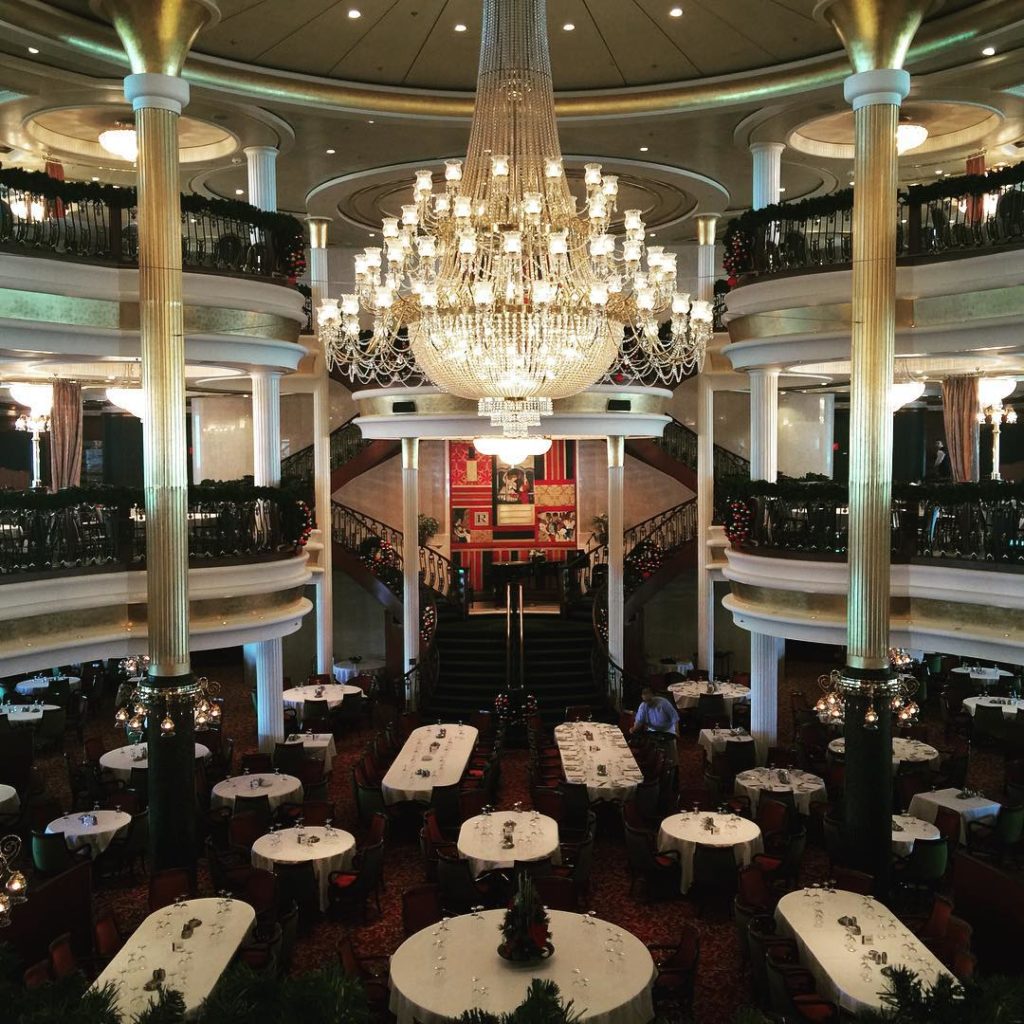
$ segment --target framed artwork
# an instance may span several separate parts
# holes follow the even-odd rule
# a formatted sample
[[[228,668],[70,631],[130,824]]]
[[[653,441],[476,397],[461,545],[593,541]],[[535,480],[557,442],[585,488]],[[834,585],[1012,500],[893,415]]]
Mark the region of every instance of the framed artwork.
[[[501,468],[495,465],[492,474],[494,501],[495,526],[533,526],[535,522],[535,489],[534,470],[521,467]]]

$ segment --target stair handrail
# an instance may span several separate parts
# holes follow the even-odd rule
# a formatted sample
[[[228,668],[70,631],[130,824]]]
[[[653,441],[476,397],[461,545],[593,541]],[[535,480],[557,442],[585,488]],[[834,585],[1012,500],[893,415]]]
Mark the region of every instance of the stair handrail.
[[[653,442],[671,456],[696,471],[698,434],[694,430],[672,416],[661,437],[652,438]],[[750,465],[749,460],[716,443],[713,447],[715,464],[714,471],[716,481],[738,476],[748,479]]]
[[[647,684],[645,680],[629,672],[615,661],[609,653],[607,645],[607,588],[601,588],[595,598],[593,613],[593,622],[595,642],[591,654],[591,666],[593,679],[597,689],[607,695],[611,704],[619,710],[628,705],[637,706],[643,688]],[[604,627],[603,633],[599,622],[603,609]]]
[[[355,424],[356,416],[352,416],[333,430],[329,434],[330,448],[329,464],[332,471],[344,465],[372,443],[362,435],[360,428]],[[311,444],[284,458],[281,463],[281,479],[291,479],[303,481],[311,481],[314,474],[314,445]]]

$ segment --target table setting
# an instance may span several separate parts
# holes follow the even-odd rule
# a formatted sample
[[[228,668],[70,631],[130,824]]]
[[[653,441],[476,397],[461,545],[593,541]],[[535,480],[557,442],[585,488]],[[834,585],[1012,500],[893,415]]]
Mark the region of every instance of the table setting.
[[[32,697],[45,694],[51,683],[59,679],[67,679],[71,692],[78,691],[81,687],[81,678],[76,676],[38,676],[18,682],[15,686],[15,690],[19,695]]]
[[[179,897],[174,904],[151,913],[138,927],[92,985],[96,991],[111,983],[116,989],[116,1010],[124,1021],[133,1019],[157,999],[159,988],[178,991],[184,998],[186,1015],[193,1014],[210,993],[255,923],[255,912],[249,904],[223,893],[214,898],[186,899]]]
[[[1000,707],[1005,718],[1015,716],[1020,709],[1024,707],[1024,699],[1011,697],[977,696],[973,696],[963,699],[963,707],[973,719],[977,706]]]
[[[118,809],[102,809],[97,805],[91,812],[68,812],[48,823],[45,830],[48,834],[63,833],[68,849],[74,850],[84,846],[90,847],[94,859],[104,852],[116,836],[126,831],[131,823],[131,815]]]
[[[997,816],[1001,806],[998,802],[989,799],[979,792],[968,789],[959,789],[955,787],[914,794],[907,812],[911,815],[931,823],[935,822],[939,805],[948,808],[959,814],[961,819],[961,829],[960,842],[966,844],[967,838],[967,822]]]
[[[298,823],[287,829],[274,829],[257,839],[251,850],[252,867],[273,871],[274,863],[289,863],[312,862],[318,886],[320,910],[325,911],[328,905],[328,883],[331,872],[347,870],[351,866],[356,850],[356,838],[348,832],[334,827],[330,820],[323,826],[311,826]]]
[[[744,728],[735,728],[725,729],[701,729],[698,738],[698,744],[706,753],[709,762],[714,755],[725,754],[727,742],[753,742],[753,737]]]
[[[49,704],[36,700],[28,704],[6,704],[0,705],[0,715],[6,716],[12,726],[29,725],[37,725],[42,719],[44,712],[50,710],[59,710],[59,705]]]
[[[451,785],[459,782],[474,748],[479,733],[476,728],[462,724],[439,724],[419,727],[411,732],[382,780],[382,792],[387,805],[409,800],[429,803],[434,785]]]
[[[553,864],[560,864],[561,858],[557,821],[536,811],[524,811],[517,805],[512,811],[484,809],[482,814],[468,819],[462,824],[457,841],[459,855],[468,861],[475,878],[489,870],[512,868],[515,861],[536,861],[550,858]]]
[[[726,681],[715,681],[709,685],[708,681],[689,680],[670,684],[667,689],[672,696],[679,710],[697,708],[701,695],[719,694],[724,698],[725,708],[731,722],[734,702],[750,702],[750,688],[742,685]]]
[[[348,684],[336,683],[332,684],[312,684],[289,688],[283,692],[282,697],[285,708],[290,708],[295,710],[301,720],[303,714],[305,700],[326,700],[330,711],[339,706],[346,697],[363,697],[363,692],[359,687]]]
[[[216,807],[233,807],[237,796],[252,796],[267,795],[272,812],[283,803],[301,803],[303,798],[303,788],[300,780],[294,776],[276,771],[272,773],[245,773],[240,776],[228,777],[215,785],[211,793],[211,806]]]
[[[644,1024],[654,1016],[650,990],[656,971],[650,952],[638,938],[621,928],[588,914],[547,910],[547,926],[553,951],[545,958],[522,962],[505,960],[496,952],[502,937],[503,910],[476,911],[444,920],[407,938],[391,957],[389,974],[390,1008],[400,1024],[446,1024],[470,1006],[498,1015],[509,1012],[521,1003],[533,978],[555,981],[564,1000],[572,1000],[581,1020],[607,1024]]]
[[[716,813],[704,812],[698,810],[671,815],[663,820],[659,829],[658,851],[675,850],[680,854],[681,876],[681,892],[686,893],[693,883],[693,860],[697,845],[732,847],[738,867],[748,866],[754,855],[763,851],[761,831],[756,823],[739,815],[721,811]]]
[[[286,742],[290,744],[301,744],[305,749],[307,758],[323,761],[325,774],[330,773],[333,760],[337,753],[334,735],[330,733],[320,733],[300,731],[286,736]]]
[[[933,840],[939,838],[940,833],[934,824],[908,814],[893,814],[892,819],[892,851],[895,855],[903,857],[909,856],[917,839]]]
[[[117,779],[126,783],[130,782],[132,768],[148,768],[148,745],[144,743],[134,743],[121,746],[103,753],[99,761],[101,768],[107,770]],[[195,756],[197,760],[207,760],[210,756],[210,749],[199,743],[195,743]]]
[[[1006,670],[990,667],[962,665],[952,669],[950,673],[969,677],[972,682],[985,688],[998,685],[1002,680],[1012,678],[1013,674]]]
[[[941,759],[940,752],[934,747],[922,741],[906,737],[894,736],[892,740],[892,762],[895,767],[901,763],[924,764],[934,770],[939,770]],[[828,749],[834,754],[845,757],[845,737],[839,737],[828,743]]]
[[[932,985],[939,976],[948,973],[931,951],[883,904],[872,897],[827,887],[816,886],[792,892],[780,898],[775,914],[780,933],[794,937],[800,951],[800,961],[814,976],[818,993],[853,1014],[882,1009],[880,994],[887,986],[886,972],[892,967],[905,966],[916,972],[926,987]]]
[[[596,722],[570,722],[554,727],[554,737],[560,753],[564,775],[568,782],[586,784],[590,801],[627,800],[644,777],[619,726]]]
[[[772,767],[760,767],[741,772],[735,778],[734,793],[745,796],[750,800],[752,811],[756,812],[758,801],[762,793],[783,792],[792,792],[796,809],[801,815],[809,815],[811,802],[827,800],[824,781],[820,777],[801,769],[776,769]]]

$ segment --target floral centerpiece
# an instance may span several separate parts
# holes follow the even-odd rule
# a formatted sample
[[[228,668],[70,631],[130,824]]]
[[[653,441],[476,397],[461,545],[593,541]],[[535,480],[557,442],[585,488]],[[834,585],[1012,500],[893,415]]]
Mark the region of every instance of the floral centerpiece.
[[[503,940],[498,949],[499,955],[504,959],[515,962],[529,962],[549,958],[554,951],[550,933],[549,920],[530,876],[522,872],[518,877],[516,890],[501,926]]]

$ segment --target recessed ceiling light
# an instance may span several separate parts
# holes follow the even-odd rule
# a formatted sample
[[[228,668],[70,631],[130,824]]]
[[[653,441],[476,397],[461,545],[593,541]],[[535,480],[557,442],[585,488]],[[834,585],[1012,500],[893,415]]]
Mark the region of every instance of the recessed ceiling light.
[[[675,18],[681,17],[683,15],[683,11],[681,7],[675,7],[669,10],[669,16]]]
[[[574,23],[568,22],[563,25],[563,30],[567,32],[574,31],[575,27]]]
[[[368,235],[370,238],[374,238],[376,237],[376,233],[372,232],[369,232]]]
[[[648,232],[648,237],[652,238],[657,237],[657,233],[655,232]]]
[[[357,9],[349,9],[347,13],[348,18],[353,20],[357,19],[361,17],[361,12]]]
[[[28,46],[27,49],[29,53],[34,55],[40,53],[39,49],[33,46]]]
[[[239,189],[235,189],[235,194],[238,195],[243,195],[244,193],[244,189],[238,188]]]
[[[375,124],[375,120],[371,119],[367,119],[367,124],[371,125]]]
[[[981,51],[983,56],[989,57],[995,55],[996,51],[994,46],[987,46]]]
[[[100,180],[99,176],[92,176],[91,179],[93,182],[97,182]]]
[[[780,193],[784,193],[787,191],[785,187],[780,187],[779,189]]]
[[[941,175],[945,172],[941,169],[937,169],[935,172],[936,175]]]
[[[337,151],[333,148],[329,148],[325,150],[325,151],[327,155],[334,155]]]
[[[649,148],[649,147],[645,146],[641,146],[640,148],[640,152],[648,152]]]
[[[467,26],[462,23],[457,23],[454,27],[454,32],[463,32],[467,31]]]

